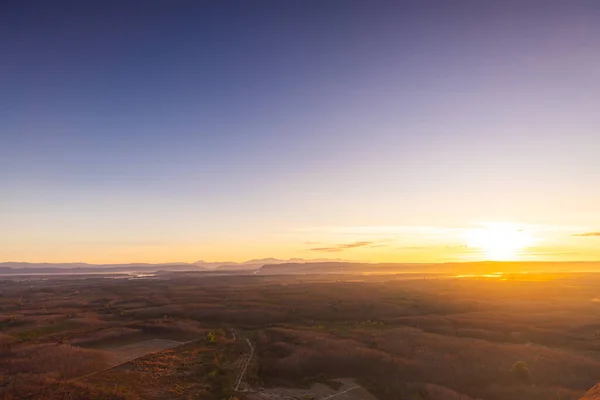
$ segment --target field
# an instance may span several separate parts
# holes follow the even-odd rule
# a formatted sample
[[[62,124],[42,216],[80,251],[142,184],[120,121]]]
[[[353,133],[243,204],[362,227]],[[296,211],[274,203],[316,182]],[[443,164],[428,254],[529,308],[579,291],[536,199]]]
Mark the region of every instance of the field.
[[[512,400],[577,400],[600,379],[600,274],[550,274],[506,275],[489,278],[422,275],[288,275],[284,276],[222,275],[174,273],[155,278],[130,280],[101,277],[80,277],[0,279],[0,399],[295,399],[307,399]]]

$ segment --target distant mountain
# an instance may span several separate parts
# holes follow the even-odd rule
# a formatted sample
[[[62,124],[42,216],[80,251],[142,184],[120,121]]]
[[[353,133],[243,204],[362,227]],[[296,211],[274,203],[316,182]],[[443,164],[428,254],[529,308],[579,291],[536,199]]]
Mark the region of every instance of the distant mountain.
[[[294,258],[288,259],[266,258],[261,259],[254,259],[242,262],[233,262],[229,261],[221,262],[207,262],[203,260],[200,260],[193,263],[195,265],[201,266],[207,269],[230,270],[246,270],[257,269],[265,265],[270,264],[298,263],[321,262],[342,262],[346,260],[334,259],[310,259]]]
[[[80,274],[99,273],[154,272],[159,270],[167,272],[170,271],[200,271],[209,270],[232,271],[248,271],[257,270],[266,264],[273,264],[295,262],[307,262],[316,260],[305,260],[296,258],[287,260],[283,260],[274,258],[266,258],[264,259],[258,259],[241,262],[206,262],[201,260],[193,263],[178,262],[153,264],[147,263],[105,264],[93,264],[77,262],[69,263],[43,263],[9,262],[0,263],[0,275],[31,274]]]
[[[182,262],[176,262],[152,264],[153,263],[135,263],[113,264],[101,264],[79,263],[76,262],[72,263],[39,263],[17,262],[4,262],[0,264],[1,267],[19,268],[19,269],[24,268],[91,268],[95,267],[99,268],[122,267],[132,267],[155,266],[160,266],[164,265],[173,266],[189,266],[193,264]]]
[[[241,264],[229,264],[219,265],[216,269],[216,270],[221,271],[248,271],[257,270],[261,268],[264,264],[260,263],[256,264],[249,264],[243,263]]]
[[[273,264],[292,263],[296,263],[319,262],[330,262],[341,261],[345,261],[347,260],[322,258],[318,259],[314,259],[292,258],[288,259],[266,258],[261,259],[253,259],[242,263],[245,264]]]
[[[92,265],[83,263],[38,263],[16,262],[3,262],[5,263],[0,263],[0,267],[18,269],[41,268],[75,268],[88,267]]]
[[[34,263],[12,262],[0,263],[0,274],[6,275],[10,274],[14,275],[19,274],[79,274],[102,273],[106,273],[149,272],[154,272],[160,270],[176,271],[187,270],[204,270],[204,268],[192,264],[180,263],[152,264],[142,263],[120,264],[98,264],[76,263]]]
[[[600,262],[492,262],[488,261],[476,262],[428,263],[367,263],[332,260],[310,260],[298,259],[284,260],[272,258],[245,261],[240,263],[232,262],[209,262],[199,261],[191,264],[182,262],[154,264],[142,263],[116,264],[56,263],[36,263],[10,262],[0,263],[0,275],[14,274],[57,274],[115,273],[168,271],[255,271],[261,275],[296,274],[351,274],[374,273],[386,274],[407,273],[431,273],[475,275],[502,272],[506,274],[528,272],[534,273],[547,272],[600,272]]]
[[[227,261],[223,262],[207,262],[203,260],[199,260],[191,264],[207,269],[215,269],[218,267],[222,265],[232,265],[237,264],[239,263]]]
[[[258,270],[258,274],[264,275],[273,274],[358,274],[366,272],[409,272],[409,269],[422,271],[427,268],[428,264],[381,264],[363,263],[341,262],[308,262],[304,263],[291,263],[273,264],[265,265]]]

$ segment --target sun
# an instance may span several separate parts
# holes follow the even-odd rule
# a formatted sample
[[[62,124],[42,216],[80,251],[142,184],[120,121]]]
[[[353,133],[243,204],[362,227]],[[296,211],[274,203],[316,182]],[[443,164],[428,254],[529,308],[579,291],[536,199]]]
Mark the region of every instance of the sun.
[[[476,228],[468,230],[466,237],[467,246],[478,249],[485,255],[486,259],[502,261],[518,260],[522,254],[523,250],[532,244],[534,240],[530,233],[518,225],[506,223],[495,223],[493,224],[487,224],[480,228]]]

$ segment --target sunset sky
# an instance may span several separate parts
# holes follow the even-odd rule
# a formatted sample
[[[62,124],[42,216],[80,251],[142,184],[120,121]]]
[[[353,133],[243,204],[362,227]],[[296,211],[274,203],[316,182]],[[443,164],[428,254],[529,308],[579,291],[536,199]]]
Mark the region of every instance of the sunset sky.
[[[347,260],[417,262],[493,259],[540,260],[600,260],[600,1],[585,1],[321,1],[59,1],[2,1],[0,12],[0,261],[95,262],[239,261],[264,257],[334,258]]]

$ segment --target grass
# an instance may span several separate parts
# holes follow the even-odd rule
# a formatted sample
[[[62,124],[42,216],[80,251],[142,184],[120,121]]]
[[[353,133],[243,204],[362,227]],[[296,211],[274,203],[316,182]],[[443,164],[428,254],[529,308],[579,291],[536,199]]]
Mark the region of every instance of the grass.
[[[78,323],[73,321],[65,320],[60,322],[49,325],[43,326],[39,326],[32,329],[28,329],[16,331],[13,335],[16,339],[22,342],[31,341],[45,337],[47,337],[57,333],[70,331],[82,326]]]

